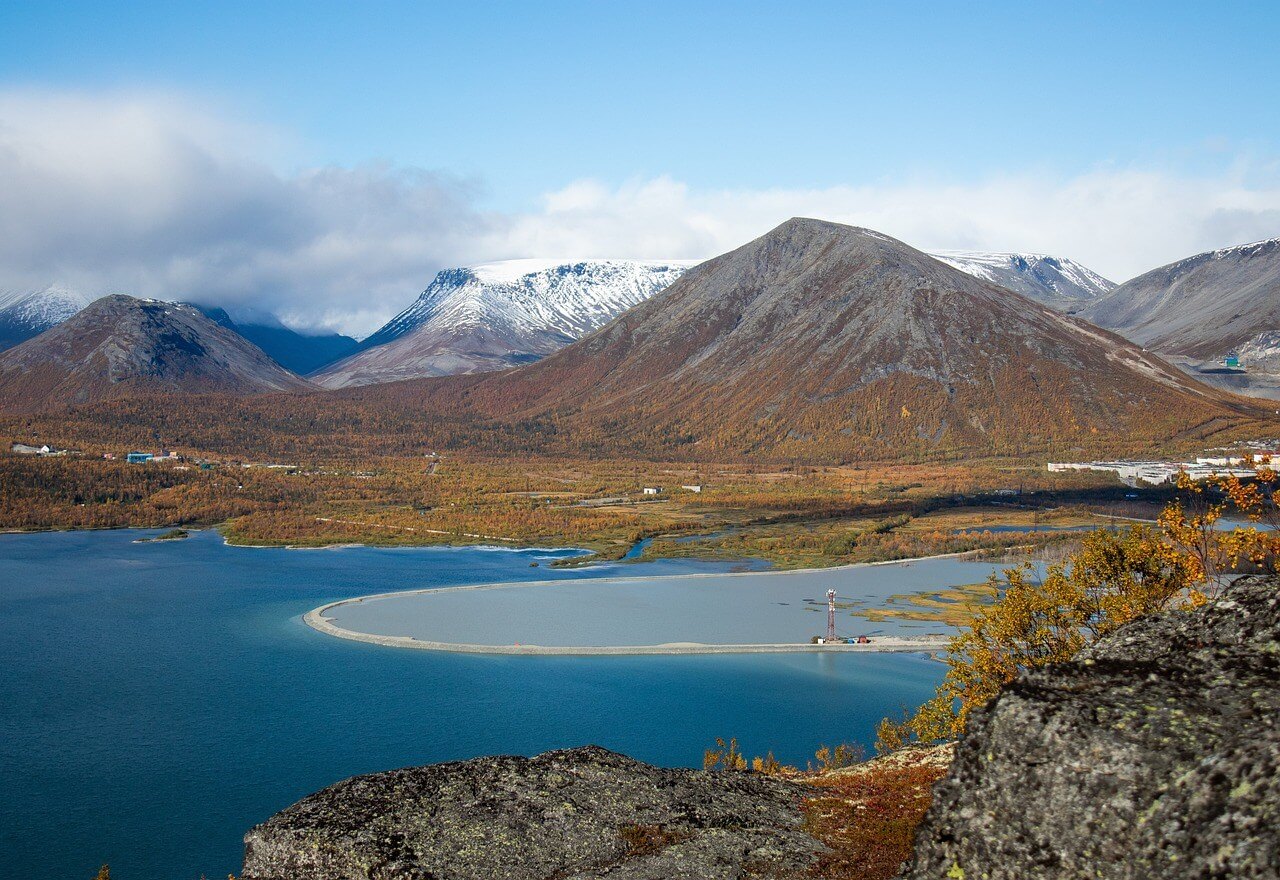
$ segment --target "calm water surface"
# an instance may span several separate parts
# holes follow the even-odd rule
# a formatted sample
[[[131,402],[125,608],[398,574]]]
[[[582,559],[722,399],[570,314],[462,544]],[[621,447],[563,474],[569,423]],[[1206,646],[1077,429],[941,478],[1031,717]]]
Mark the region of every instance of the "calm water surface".
[[[0,536],[0,756],[4,769],[0,807],[0,862],[5,877],[86,880],[108,861],[117,880],[191,880],[223,877],[239,868],[242,835],[249,827],[306,794],[352,774],[499,752],[529,754],[593,742],[660,764],[694,766],[715,736],[737,735],[750,750],[802,763],[818,744],[871,739],[879,717],[925,699],[941,676],[941,665],[916,655],[776,655],[659,657],[516,657],[451,655],[383,648],[326,637],[302,625],[299,615],[320,603],[363,593],[539,577],[581,581],[610,575],[723,571],[729,566],[683,560],[565,572],[529,568],[570,551],[498,551],[479,549],[265,550],[227,547],[211,532],[181,542],[134,544],[138,531]]]

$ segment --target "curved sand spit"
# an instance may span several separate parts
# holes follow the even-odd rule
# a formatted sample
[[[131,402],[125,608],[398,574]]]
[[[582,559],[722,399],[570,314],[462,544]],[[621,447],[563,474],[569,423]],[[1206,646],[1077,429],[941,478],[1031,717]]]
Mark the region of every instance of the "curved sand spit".
[[[461,591],[522,588],[563,584],[561,580],[507,582],[390,592],[350,598],[329,603],[307,612],[303,619],[307,625],[318,631],[335,637],[385,646],[460,653],[522,655],[643,655],[837,652],[937,652],[946,649],[950,637],[937,635],[911,638],[879,635],[868,644],[769,643],[765,644],[712,644],[693,642],[680,642],[646,645],[549,646],[522,643],[498,645],[442,642],[403,636],[385,635],[348,630],[337,625],[327,615],[344,606],[373,600]],[[660,579],[676,578],[735,577],[733,573],[667,575]],[[792,570],[772,573],[783,576],[810,570]],[[838,568],[853,568],[885,563],[865,563]]]

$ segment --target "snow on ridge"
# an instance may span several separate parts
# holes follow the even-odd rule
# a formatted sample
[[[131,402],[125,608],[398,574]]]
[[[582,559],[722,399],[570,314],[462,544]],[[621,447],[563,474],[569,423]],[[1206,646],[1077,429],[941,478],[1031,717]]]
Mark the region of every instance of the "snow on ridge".
[[[690,260],[635,260],[591,258],[582,259],[521,258],[476,264],[459,268],[470,272],[479,280],[488,284],[507,284],[514,283],[525,277],[557,269],[582,265],[599,266],[639,266],[653,268],[677,266],[687,268],[693,266],[702,261]]]
[[[1251,249],[1264,247],[1269,245],[1280,244],[1280,237],[1273,238],[1235,245],[1224,248],[1217,249],[1211,252],[1214,258],[1222,257],[1235,253],[1242,253]]]
[[[958,270],[987,281],[1006,286],[1038,298],[1090,299],[1114,289],[1116,284],[1073,260],[1042,253],[1018,253],[950,250],[930,252],[930,256]]]
[[[8,320],[18,322],[35,328],[46,329],[68,319],[89,304],[90,299],[80,293],[59,285],[51,285],[41,290],[33,291],[12,291],[0,292],[0,311]]]
[[[422,328],[452,331],[475,329],[491,331],[514,338],[530,334],[553,334],[572,340],[586,334],[668,286],[699,261],[521,259],[442,270],[417,300],[364,342],[370,347],[384,344]]]

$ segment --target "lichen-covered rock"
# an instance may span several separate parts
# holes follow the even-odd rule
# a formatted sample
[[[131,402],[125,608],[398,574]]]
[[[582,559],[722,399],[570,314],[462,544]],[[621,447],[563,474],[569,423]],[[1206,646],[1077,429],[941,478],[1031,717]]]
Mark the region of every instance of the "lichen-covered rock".
[[[1234,585],[1221,600],[1197,612],[1174,612],[1135,622],[1104,640],[1072,662],[1022,677],[975,716],[919,833],[915,855],[904,876],[913,880],[1027,880],[1031,878],[1280,878],[1280,583],[1256,578]]]
[[[792,873],[807,866],[821,845],[802,831],[800,803],[806,790],[790,783],[751,774],[659,769],[594,746],[526,758],[502,756],[386,772],[348,779],[304,799],[247,833],[244,880],[494,880],[582,880],[607,876],[613,880],[646,880],[769,877]]]

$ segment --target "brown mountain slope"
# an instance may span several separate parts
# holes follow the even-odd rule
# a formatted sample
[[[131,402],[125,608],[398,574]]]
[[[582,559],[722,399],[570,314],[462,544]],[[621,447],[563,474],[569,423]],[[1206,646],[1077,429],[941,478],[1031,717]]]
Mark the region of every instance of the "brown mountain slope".
[[[16,412],[30,412],[55,406],[154,394],[220,392],[236,394],[306,390],[313,386],[279,366],[258,348],[234,332],[215,323],[193,307],[116,295],[99,299],[68,320],[34,338],[0,354],[0,409]]]
[[[392,397],[438,411],[461,409],[512,424],[563,446],[697,454],[854,455],[908,448],[1011,451],[1090,441],[1143,445],[1201,427],[1266,416],[1266,411],[1200,384],[1119,337],[951,268],[903,243],[872,231],[814,220],[794,218],[759,239],[697,267],[656,297],[630,310],[609,325],[537,364],[463,384],[400,383],[362,398]]]

